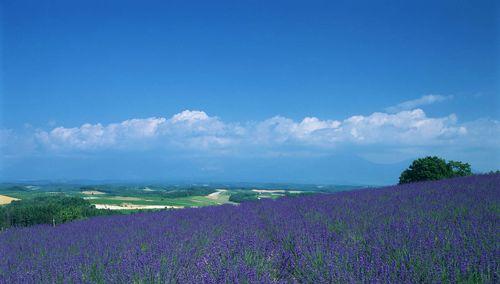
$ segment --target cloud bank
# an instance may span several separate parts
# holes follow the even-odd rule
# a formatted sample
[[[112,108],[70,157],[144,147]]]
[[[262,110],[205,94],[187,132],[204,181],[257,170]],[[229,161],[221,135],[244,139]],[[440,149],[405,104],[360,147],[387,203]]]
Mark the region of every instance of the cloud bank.
[[[363,147],[373,146],[396,147],[422,147],[454,145],[462,145],[469,143],[480,143],[478,137],[493,139],[498,138],[499,126],[497,121],[481,121],[473,123],[459,123],[455,114],[442,117],[428,117],[423,110],[419,108],[391,113],[376,112],[369,115],[356,115],[340,120],[322,119],[315,117],[306,117],[299,121],[280,116],[276,116],[259,122],[231,123],[225,122],[217,116],[211,116],[203,111],[186,110],[169,117],[136,118],[105,125],[99,124],[84,124],[78,127],[57,127],[50,130],[37,130],[34,137],[40,148],[54,152],[63,151],[97,151],[109,149],[125,150],[144,149],[169,149],[211,153],[233,153],[244,152],[249,149],[257,149],[261,151],[281,149],[311,150],[328,152],[340,147],[352,146]],[[475,137],[469,137],[472,132]]]
[[[379,112],[334,119],[328,119],[311,116],[298,119],[276,116],[261,121],[229,122],[200,110],[185,110],[171,116],[129,119],[114,123],[86,123],[74,127],[62,126],[39,129],[28,126],[18,130],[0,129],[0,178],[90,178],[98,179],[119,178],[162,178],[166,176],[186,179],[197,178],[228,180],[280,180],[344,182],[351,181],[370,183],[383,181],[389,183],[395,179],[401,170],[400,163],[426,155],[438,155],[446,158],[470,162],[477,171],[496,169],[500,166],[500,122],[489,118],[461,123],[455,114],[436,117],[429,116],[420,108],[395,112]]]

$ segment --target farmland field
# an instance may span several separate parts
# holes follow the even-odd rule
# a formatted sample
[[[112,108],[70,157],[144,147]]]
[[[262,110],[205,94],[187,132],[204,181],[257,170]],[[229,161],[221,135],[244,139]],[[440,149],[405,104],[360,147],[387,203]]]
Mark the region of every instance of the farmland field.
[[[114,210],[127,210],[173,208],[198,207],[227,204],[235,204],[243,201],[256,200],[264,198],[277,198],[289,195],[295,195],[316,192],[331,192],[355,189],[355,186],[333,186],[319,189],[313,186],[296,185],[292,188],[287,185],[228,185],[224,187],[216,186],[194,186],[190,185],[176,186],[162,185],[150,186],[123,184],[110,184],[87,186],[76,184],[0,184],[0,205],[7,204],[14,200],[21,199],[30,199],[34,197],[63,195],[83,198],[98,208],[110,208]],[[240,200],[234,197],[232,201],[230,196],[235,196],[245,194],[244,200]]]
[[[3,205],[11,203],[13,201],[17,200],[19,199],[8,196],[4,195],[0,195],[0,205]]]
[[[304,196],[293,198],[265,199],[236,206],[229,205],[113,216],[99,217],[64,224],[54,227],[43,225],[26,228],[12,228],[0,233],[0,283],[52,283],[56,282],[119,283],[212,283],[216,282],[237,283],[282,283],[297,282],[320,283],[353,283],[368,282],[391,283],[454,283],[458,282],[479,283],[499,283],[499,230],[500,174],[461,178],[339,193]]]

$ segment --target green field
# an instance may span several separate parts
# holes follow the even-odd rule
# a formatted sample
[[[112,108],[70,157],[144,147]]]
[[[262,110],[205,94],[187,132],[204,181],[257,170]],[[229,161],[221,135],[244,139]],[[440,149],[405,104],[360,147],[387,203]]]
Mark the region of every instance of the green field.
[[[102,204],[119,205],[123,204],[144,205],[160,205],[171,206],[194,207],[206,206],[215,205],[219,205],[227,203],[233,203],[228,201],[229,195],[225,194],[220,197],[216,199],[212,199],[205,196],[194,196],[171,198],[167,198],[159,196],[145,196],[141,197],[136,195],[128,196],[123,196],[103,195],[94,198],[93,196],[88,200],[89,196],[82,195],[83,198],[86,199],[93,204]],[[137,198],[137,200],[122,199],[121,197],[128,197]]]
[[[235,204],[269,198],[274,199],[285,196],[290,196],[314,192],[309,188],[284,186],[283,188],[275,187],[268,187],[237,186],[233,187],[185,185],[181,186],[161,185],[146,185],[114,184],[92,185],[68,184],[39,184],[5,183],[0,185],[0,195],[6,196],[23,200],[46,196],[66,196],[83,198],[100,209],[107,209],[132,211],[148,209],[199,207],[227,204]],[[315,192],[324,191],[313,188]]]

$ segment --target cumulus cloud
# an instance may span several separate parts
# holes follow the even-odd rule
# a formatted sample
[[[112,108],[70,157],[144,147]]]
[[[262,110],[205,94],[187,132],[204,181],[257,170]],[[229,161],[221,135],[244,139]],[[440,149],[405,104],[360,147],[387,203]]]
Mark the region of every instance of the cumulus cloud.
[[[450,96],[434,95],[430,94],[432,95],[425,95],[417,99],[406,101],[396,105],[386,108],[385,110],[390,113],[395,113],[401,111],[407,110],[411,110],[419,107],[436,103],[445,101],[453,98]]]
[[[337,120],[320,120],[314,117],[308,117],[299,122],[294,122],[293,120],[281,117],[277,117],[264,121],[257,126],[256,136],[268,143],[274,144],[279,143],[287,143],[313,145],[321,147],[334,147],[341,144],[371,145],[375,144],[396,145],[436,145],[466,134],[468,130],[463,126],[457,125],[457,119],[454,114],[440,118],[428,118],[421,108],[409,111],[402,111],[395,114],[381,113],[377,112],[367,116],[358,115],[347,118],[341,121]]]
[[[455,114],[443,117],[428,117],[422,109],[415,109],[391,113],[377,112],[366,116],[358,115],[339,120],[323,120],[316,117],[306,117],[299,121],[280,116],[276,116],[260,122],[236,123],[227,123],[202,111],[186,110],[169,118],[159,117],[140,119],[132,119],[106,125],[96,124],[84,124],[79,127],[57,127],[51,130],[39,130],[35,135],[37,140],[43,148],[55,151],[62,150],[77,150],[92,151],[105,149],[168,148],[210,152],[217,151],[228,151],[243,152],[248,148],[265,150],[291,146],[295,149],[315,149],[323,151],[346,145],[382,145],[398,147],[445,145],[467,136],[469,132],[492,131],[486,126],[459,124]]]
[[[144,119],[134,119],[126,120],[120,123],[114,123],[104,126],[100,124],[84,124],[79,127],[68,128],[62,127],[57,127],[49,131],[38,131],[35,135],[40,142],[51,149],[75,149],[88,150],[121,146],[138,141],[142,142],[156,137],[160,127],[166,122],[165,118],[148,118]]]
[[[37,139],[45,147],[54,150],[69,150],[73,149],[84,150],[94,150],[114,148],[161,147],[174,146],[184,148],[216,148],[230,144],[233,138],[239,131],[238,126],[225,124],[216,117],[209,117],[205,112],[186,110],[167,119],[163,117],[155,117],[140,119],[132,119],[106,125],[99,124],[84,124],[79,127],[68,128],[64,127],[57,127],[49,131],[39,130],[35,135]]]

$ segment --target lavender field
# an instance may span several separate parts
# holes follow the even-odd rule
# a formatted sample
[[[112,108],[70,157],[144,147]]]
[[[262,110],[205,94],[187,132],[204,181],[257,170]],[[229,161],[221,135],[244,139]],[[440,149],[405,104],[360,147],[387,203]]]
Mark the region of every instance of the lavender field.
[[[500,231],[499,223],[500,203],[500,174],[462,178],[332,194],[327,194],[246,203],[236,206],[231,205],[121,216],[101,217],[64,224],[56,227],[44,226],[10,229],[0,234],[0,283],[279,283],[353,283],[368,282],[391,283],[454,283],[458,282],[499,283]]]

